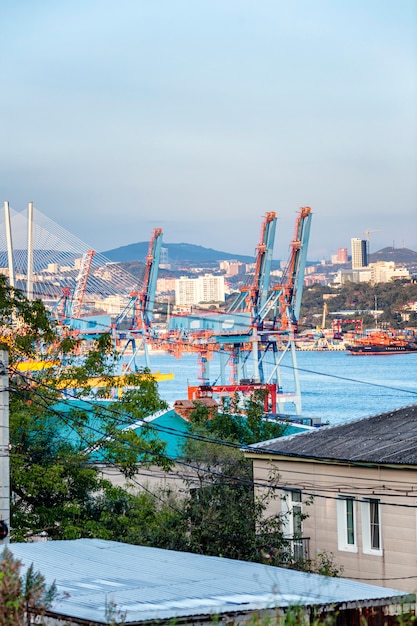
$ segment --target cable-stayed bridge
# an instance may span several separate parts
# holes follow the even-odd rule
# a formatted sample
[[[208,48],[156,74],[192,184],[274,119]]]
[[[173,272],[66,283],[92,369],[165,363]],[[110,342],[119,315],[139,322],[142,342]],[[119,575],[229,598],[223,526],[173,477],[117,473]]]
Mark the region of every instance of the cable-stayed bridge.
[[[143,280],[130,274],[119,264],[111,261],[42,213],[30,203],[27,211],[14,211],[6,202],[0,216],[0,272],[8,276],[10,284],[32,298],[41,298],[50,307],[66,293],[76,294],[82,286],[83,306],[91,308],[100,308],[100,302],[110,298],[123,297],[128,298],[132,292],[140,291],[143,287]]]

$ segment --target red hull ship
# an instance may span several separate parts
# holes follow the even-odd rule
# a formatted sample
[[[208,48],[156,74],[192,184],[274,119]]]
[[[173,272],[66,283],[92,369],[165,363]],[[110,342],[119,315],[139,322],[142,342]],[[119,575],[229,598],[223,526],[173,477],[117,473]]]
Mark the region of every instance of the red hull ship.
[[[396,335],[393,331],[374,331],[359,337],[355,337],[350,344],[346,344],[346,348],[352,355],[384,355],[388,354],[417,353],[417,344],[415,335],[409,337]]]

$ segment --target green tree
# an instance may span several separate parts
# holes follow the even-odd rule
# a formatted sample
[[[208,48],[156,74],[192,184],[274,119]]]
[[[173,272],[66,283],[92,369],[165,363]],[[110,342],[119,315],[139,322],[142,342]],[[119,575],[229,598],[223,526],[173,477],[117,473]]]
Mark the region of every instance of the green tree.
[[[344,310],[371,311],[369,313],[359,313],[354,316],[363,320],[364,327],[371,327],[375,325],[375,317],[373,313],[376,303],[378,309],[385,311],[378,320],[384,326],[392,328],[400,328],[404,326],[400,313],[405,304],[417,301],[417,284],[413,281],[395,280],[388,283],[379,283],[374,285],[370,283],[346,283],[337,288],[314,285],[304,289],[300,318],[302,322],[300,326],[309,327],[315,327],[322,314],[323,308],[323,298],[324,294],[332,296],[327,300],[329,315],[333,312]]]
[[[13,540],[22,540],[33,534],[46,533],[53,538],[75,538],[83,536],[94,536],[92,529],[94,518],[91,518],[92,504],[98,496],[111,494],[110,484],[102,478],[100,468],[102,464],[117,467],[127,479],[137,473],[138,465],[156,464],[167,470],[172,465],[165,455],[165,445],[158,437],[152,426],[143,425],[141,435],[133,430],[122,431],[123,426],[166,406],[158,398],[156,382],[149,374],[145,373],[131,382],[137,386],[128,392],[128,397],[107,407],[92,404],[90,408],[82,410],[75,408],[64,411],[55,392],[47,391],[32,380],[30,386],[22,389],[22,378],[18,376],[10,379],[10,416],[12,515]],[[100,532],[95,523],[97,537]]]
[[[9,349],[10,431],[11,453],[11,523],[13,540],[24,540],[33,535],[44,533],[53,538],[74,538],[101,534],[91,505],[100,497],[113,497],[112,486],[101,477],[99,464],[116,466],[128,478],[134,475],[139,465],[157,464],[167,470],[171,465],[165,454],[165,446],[152,426],[144,424],[140,434],[133,430],[123,430],[131,423],[167,406],[160,398],[155,380],[148,370],[127,375],[125,383],[128,388],[115,403],[99,402],[110,395],[118,362],[110,337],[105,334],[92,341],[80,342],[68,330],[56,328],[40,300],[29,302],[23,295],[9,287],[1,277],[0,282],[0,345]],[[31,372],[23,372],[18,368],[23,356],[33,357],[55,365]],[[92,401],[79,406],[73,401],[62,404],[62,390],[69,386],[74,396],[88,396]],[[99,376],[104,386],[97,390],[94,382]]]
[[[0,556],[0,623],[4,626],[29,626],[34,623],[43,624],[41,620],[57,595],[57,591],[54,584],[48,587],[42,574],[34,570],[33,564],[28,568],[25,575],[20,574],[22,563],[14,557],[9,549],[5,548]]]
[[[241,398],[236,394],[231,398],[224,399],[220,410],[212,414],[206,405],[200,402],[195,401],[195,408],[192,412],[190,422],[190,428],[196,432],[202,429],[202,433],[223,441],[233,442],[238,444],[247,445],[281,436],[285,433],[288,424],[265,417],[264,401],[266,392],[261,389],[257,389],[242,402]]]
[[[185,501],[184,515],[187,526],[187,550],[199,553],[253,561],[268,561],[271,550],[279,550],[283,542],[282,515],[268,515],[267,510],[272,498],[276,498],[279,492],[273,489],[274,477],[271,477],[271,488],[265,492],[255,495],[251,462],[245,459],[240,447],[270,436],[279,436],[283,431],[283,426],[274,422],[269,422],[263,418],[263,393],[255,393],[245,404],[243,415],[239,412],[237,398],[232,399],[231,408],[235,413],[220,412],[213,417],[203,404],[197,403],[191,417],[189,429],[193,437],[187,439],[184,448],[185,459],[194,469],[194,474],[189,481],[190,495]]]

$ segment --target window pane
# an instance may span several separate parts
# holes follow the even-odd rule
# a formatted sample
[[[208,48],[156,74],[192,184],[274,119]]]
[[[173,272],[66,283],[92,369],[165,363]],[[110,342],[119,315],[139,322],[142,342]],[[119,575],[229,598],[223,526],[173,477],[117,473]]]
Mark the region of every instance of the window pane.
[[[369,500],[370,512],[370,522],[371,544],[371,549],[380,549],[380,532],[379,509],[379,500]]]
[[[292,531],[293,537],[302,537],[302,496],[300,490],[292,490],[291,493],[291,505],[292,527]]]
[[[355,545],[355,539],[354,516],[354,501],[351,497],[345,500],[346,510],[346,520],[347,542],[348,545]]]
[[[291,492],[292,498],[292,502],[301,502],[301,492],[300,490],[296,490]]]

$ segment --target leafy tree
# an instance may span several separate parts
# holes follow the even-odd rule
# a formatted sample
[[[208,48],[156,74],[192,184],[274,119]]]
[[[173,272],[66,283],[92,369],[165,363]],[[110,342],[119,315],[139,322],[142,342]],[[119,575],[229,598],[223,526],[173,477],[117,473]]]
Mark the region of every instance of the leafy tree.
[[[46,586],[44,577],[41,573],[34,570],[33,563],[28,569],[25,575],[21,576],[20,571],[22,564],[19,560],[15,558],[9,549],[5,548],[0,556],[0,623],[4,626],[28,626],[35,623],[39,624],[44,622],[40,621],[52,603],[57,594],[56,585]]]
[[[86,530],[88,536],[106,539],[116,539],[127,543],[159,547],[169,549],[183,550],[187,549],[186,536],[186,528],[184,522],[184,499],[177,494],[161,488],[154,491],[143,490],[138,493],[132,493],[119,487],[107,484],[100,495],[90,500],[88,505],[89,511],[89,521]]]
[[[90,520],[91,502],[100,494],[109,494],[109,485],[101,477],[99,463],[116,466],[128,478],[136,474],[138,465],[156,464],[168,470],[171,464],[165,455],[165,444],[160,440],[152,427],[144,425],[140,436],[133,430],[121,431],[123,426],[166,406],[159,398],[155,381],[147,372],[140,376],[134,376],[131,382],[137,386],[128,392],[124,399],[105,408],[100,405],[92,405],[87,409],[72,408],[64,412],[62,408],[57,408],[58,394],[31,380],[30,385],[23,387],[21,377],[12,377],[10,381],[10,430],[11,452],[12,526],[14,539],[22,540],[32,534],[46,533],[53,538],[75,538],[86,535]]]
[[[376,301],[378,309],[385,310],[378,321],[388,327],[395,328],[401,328],[405,325],[400,316],[401,308],[408,303],[417,301],[417,284],[413,282],[400,280],[395,280],[388,283],[379,283],[374,285],[370,283],[346,283],[336,289],[328,286],[314,285],[304,289],[300,318],[304,327],[315,327],[323,309],[323,295],[329,293],[332,297],[327,300],[329,313],[343,310],[374,311]],[[356,316],[363,319],[364,327],[371,327],[375,325],[375,319],[373,313],[361,313]]]
[[[222,411],[212,418],[206,406],[198,403],[191,415],[190,431],[195,437],[187,439],[184,448],[185,459],[195,468],[195,474],[189,481],[190,495],[185,502],[184,516],[187,524],[187,549],[194,552],[252,561],[264,561],[268,559],[267,553],[273,548],[278,550],[283,544],[282,515],[267,516],[266,512],[272,498],[278,497],[277,491],[272,488],[261,494],[254,495],[252,465],[243,455],[239,446],[259,441],[259,437],[279,436],[284,431],[281,425],[263,420],[263,394],[255,393],[245,404],[245,415],[238,413],[237,400],[233,400],[230,407],[237,413],[226,413]],[[274,481],[272,477],[271,488]]]
[[[0,278],[0,346],[9,350],[10,428],[11,454],[11,523],[13,540],[24,540],[34,534],[45,533],[54,539],[93,536],[92,527],[99,533],[92,506],[98,498],[113,497],[111,486],[101,476],[98,462],[117,466],[127,478],[134,475],[139,464],[155,464],[167,469],[172,465],[165,455],[165,445],[150,425],[144,425],[139,436],[135,430],[122,430],[125,426],[167,406],[159,397],[157,384],[148,370],[126,376],[127,389],[115,403],[97,403],[110,395],[117,361],[110,337],[105,334],[92,341],[83,342],[55,326],[41,302],[37,300],[30,302],[19,292],[12,289]],[[17,367],[23,356],[33,357],[36,351],[37,358],[55,366],[23,374]],[[62,390],[70,385],[74,396],[88,396],[93,401],[79,406],[72,402],[62,407]],[[99,392],[93,387],[96,376],[105,382]]]
[[[266,391],[259,389],[253,392],[243,403],[243,408],[238,393],[230,399],[223,399],[221,410],[211,414],[207,406],[197,401],[191,416],[191,430],[201,431],[215,438],[244,445],[249,445],[253,443],[281,436],[285,433],[286,424],[265,418],[264,401]]]

